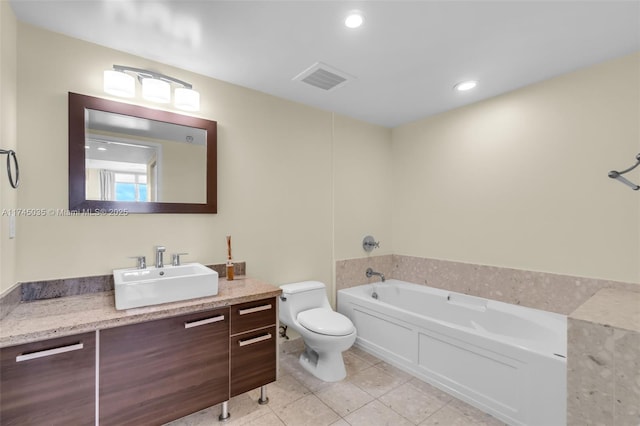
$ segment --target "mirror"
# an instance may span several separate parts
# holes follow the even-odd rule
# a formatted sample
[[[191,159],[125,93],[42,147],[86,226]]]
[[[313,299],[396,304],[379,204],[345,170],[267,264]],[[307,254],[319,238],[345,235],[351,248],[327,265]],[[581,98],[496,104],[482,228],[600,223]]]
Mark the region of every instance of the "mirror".
[[[216,191],[217,185],[217,123],[212,121],[73,93],[69,93],[69,207],[70,211],[149,213],[217,213]]]

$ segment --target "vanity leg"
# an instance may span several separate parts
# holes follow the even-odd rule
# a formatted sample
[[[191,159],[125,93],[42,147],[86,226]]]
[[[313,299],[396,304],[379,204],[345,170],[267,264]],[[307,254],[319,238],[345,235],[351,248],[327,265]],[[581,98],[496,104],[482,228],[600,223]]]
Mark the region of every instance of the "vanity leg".
[[[260,398],[258,401],[259,404],[262,405],[268,404],[269,400],[269,399],[266,394],[266,385],[262,385],[260,389],[261,389]]]
[[[230,414],[228,410],[228,402],[230,401],[224,401],[222,404],[221,410],[221,414],[219,416],[219,421],[224,422],[222,421],[226,421],[230,418]]]

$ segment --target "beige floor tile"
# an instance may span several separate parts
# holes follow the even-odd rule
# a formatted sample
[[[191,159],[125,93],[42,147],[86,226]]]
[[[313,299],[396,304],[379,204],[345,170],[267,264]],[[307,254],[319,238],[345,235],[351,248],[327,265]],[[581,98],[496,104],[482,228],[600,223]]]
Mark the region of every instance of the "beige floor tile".
[[[466,417],[470,419],[476,424],[480,425],[503,426],[505,425],[505,423],[486,413],[462,401],[455,398],[453,398],[448,405],[454,408],[465,415]]]
[[[446,405],[435,413],[418,425],[421,426],[475,426],[478,424],[471,418],[466,416],[461,412],[449,405]]]
[[[355,346],[353,346],[347,351],[345,352],[350,353],[351,353],[365,360],[374,365],[379,363],[382,362],[380,359],[370,354],[364,350],[359,347]]]
[[[353,375],[364,369],[369,367],[373,365],[372,363],[365,359],[349,351],[345,351],[342,355],[347,373],[347,377]]]
[[[294,371],[301,369],[299,362],[299,354],[290,353],[286,352],[281,352],[279,360],[279,374],[289,374]]]
[[[326,426],[330,425],[339,419],[338,414],[321,401],[317,396],[311,394],[282,407],[274,407],[274,412],[283,422],[286,426]]]
[[[411,422],[386,406],[379,401],[374,400],[344,418],[350,426],[414,426]]]
[[[228,410],[231,415],[230,419],[223,423],[226,425],[232,425],[234,426],[246,424],[271,412],[272,412],[268,405],[262,405],[258,404],[258,397],[252,396],[248,393],[244,393],[230,399],[228,406]]]
[[[422,391],[411,383],[407,382],[392,390],[378,399],[384,404],[411,421],[415,424],[420,423],[447,404],[446,403]]]
[[[351,382],[345,380],[343,381],[334,383],[315,393],[321,400],[341,416],[345,416],[363,406],[367,403],[373,400],[372,396],[362,390]]]
[[[346,379],[354,384],[364,391],[376,398],[380,397],[404,382],[402,379],[389,375],[376,365],[365,369]]]
[[[270,412],[260,417],[254,419],[244,424],[244,426],[286,426],[281,420],[274,412],[270,411]],[[216,426],[225,426],[225,423],[220,423]]]
[[[403,383],[410,381],[413,377],[412,375],[386,362],[382,361],[375,366],[379,368],[388,374],[392,376],[397,379]]]
[[[272,408],[286,405],[311,393],[311,391],[291,375],[289,374],[281,374],[277,381],[268,385],[267,386],[267,397],[270,399],[268,405]],[[257,401],[260,397],[260,388],[258,388],[249,392],[250,397]]]
[[[350,426],[344,419],[340,418],[339,420],[334,423],[333,423],[329,426]]]
[[[453,397],[445,392],[430,384],[418,378],[412,378],[409,382],[418,388],[422,391],[436,398],[442,402],[447,403],[453,399]]]

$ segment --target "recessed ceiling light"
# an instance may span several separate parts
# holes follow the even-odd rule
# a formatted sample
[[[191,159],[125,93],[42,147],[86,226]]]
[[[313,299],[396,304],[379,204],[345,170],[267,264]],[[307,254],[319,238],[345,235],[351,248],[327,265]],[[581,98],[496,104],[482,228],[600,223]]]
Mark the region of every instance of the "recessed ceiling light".
[[[108,149],[103,147],[101,147],[96,148],[100,151],[105,151]]]
[[[478,83],[478,81],[470,80],[469,81],[465,81],[457,83],[454,87],[455,90],[460,91],[467,91],[472,89],[476,87]]]
[[[344,23],[346,27],[354,29],[359,27],[362,25],[364,20],[362,15],[358,12],[352,12],[346,18]]]

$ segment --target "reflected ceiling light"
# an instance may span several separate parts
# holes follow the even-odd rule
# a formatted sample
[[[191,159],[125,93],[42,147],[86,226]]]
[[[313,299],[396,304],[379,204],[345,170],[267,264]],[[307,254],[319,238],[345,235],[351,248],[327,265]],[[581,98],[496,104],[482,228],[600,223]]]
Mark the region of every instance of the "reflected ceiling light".
[[[346,18],[344,22],[345,26],[353,29],[358,28],[362,25],[364,20],[362,15],[360,12],[354,11],[349,14]]]
[[[172,85],[177,86],[174,93],[176,108],[191,111],[198,111],[200,108],[200,96],[198,92],[193,89],[191,84],[175,78],[148,70],[118,65],[113,65],[113,70],[106,70],[104,73],[104,88],[105,92],[116,96],[127,97],[131,97],[135,96],[135,76],[139,80],[142,86],[142,95],[144,99],[160,103],[167,103],[171,101],[171,91]]]
[[[460,91],[467,91],[472,89],[476,87],[478,83],[478,81],[472,80],[468,80],[470,81],[465,81],[457,83],[454,87],[455,90]]]

